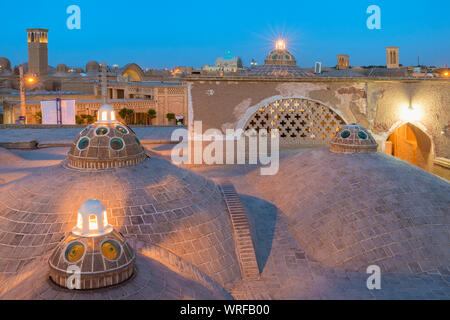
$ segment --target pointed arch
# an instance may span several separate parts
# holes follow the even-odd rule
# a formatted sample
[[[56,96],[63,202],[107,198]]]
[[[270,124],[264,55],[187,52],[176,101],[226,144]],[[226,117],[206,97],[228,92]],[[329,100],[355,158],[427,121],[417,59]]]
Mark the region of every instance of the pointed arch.
[[[398,121],[389,129],[383,141],[382,150],[387,153],[414,164],[427,171],[432,171],[433,163],[435,156],[435,147],[433,137],[422,123],[415,121]]]

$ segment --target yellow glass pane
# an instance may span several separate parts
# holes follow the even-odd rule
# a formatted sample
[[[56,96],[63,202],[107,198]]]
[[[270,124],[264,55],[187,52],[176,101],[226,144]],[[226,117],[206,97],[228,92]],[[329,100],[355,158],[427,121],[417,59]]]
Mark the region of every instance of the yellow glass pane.
[[[66,258],[69,262],[74,263],[80,260],[83,256],[85,250],[84,246],[80,243],[74,243],[70,245],[69,245],[67,249],[66,250]]]
[[[117,244],[116,244],[111,241],[107,241],[103,243],[101,249],[103,256],[109,260],[114,260],[118,257],[120,249]]]

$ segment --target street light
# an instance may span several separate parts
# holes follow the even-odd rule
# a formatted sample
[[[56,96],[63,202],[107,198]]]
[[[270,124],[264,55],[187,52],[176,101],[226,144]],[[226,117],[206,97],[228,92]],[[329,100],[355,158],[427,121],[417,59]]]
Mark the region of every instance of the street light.
[[[21,107],[21,114],[19,117],[19,123],[27,124],[26,117],[26,102],[25,87],[25,83],[29,84],[30,85],[37,83],[38,79],[34,76],[30,76],[24,77],[23,65],[22,67],[21,65],[19,69],[20,77],[20,87]]]
[[[25,78],[25,81],[29,84],[33,84],[37,81],[35,77],[31,76],[29,76]]]

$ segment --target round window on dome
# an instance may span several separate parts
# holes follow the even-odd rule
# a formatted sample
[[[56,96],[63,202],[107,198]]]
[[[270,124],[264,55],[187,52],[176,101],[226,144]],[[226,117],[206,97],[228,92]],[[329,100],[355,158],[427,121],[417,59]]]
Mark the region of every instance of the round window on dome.
[[[83,129],[80,133],[80,135],[86,135],[89,130],[89,127],[87,127]]]
[[[102,243],[101,248],[102,255],[108,260],[112,260],[112,261],[116,260],[120,257],[121,249],[121,248],[118,242],[114,240],[107,240]]]
[[[109,132],[108,128],[104,127],[100,127],[96,129],[96,135],[101,136],[105,135]]]
[[[361,131],[358,132],[358,137],[363,140],[365,140],[369,137],[368,136],[365,132]]]
[[[272,56],[272,59],[276,60],[277,58],[278,60],[278,54],[277,56],[276,54]]]
[[[78,241],[69,244],[66,248],[65,252],[65,256],[66,260],[70,263],[75,263],[79,261],[84,255],[85,251],[85,247],[83,243]]]
[[[89,145],[89,138],[85,137],[85,138],[80,139],[77,145],[77,146],[79,150],[83,150],[86,149]]]
[[[121,126],[117,126],[116,129],[118,131],[123,134],[127,134],[129,133],[127,129],[125,127]]]
[[[110,146],[113,150],[118,151],[122,150],[124,147],[124,143],[122,139],[118,138],[112,138],[110,142]]]
[[[350,131],[346,130],[345,130],[341,133],[341,137],[345,139],[349,137],[350,135]]]
[[[285,59],[288,60],[290,60],[290,56],[289,55],[285,55]]]

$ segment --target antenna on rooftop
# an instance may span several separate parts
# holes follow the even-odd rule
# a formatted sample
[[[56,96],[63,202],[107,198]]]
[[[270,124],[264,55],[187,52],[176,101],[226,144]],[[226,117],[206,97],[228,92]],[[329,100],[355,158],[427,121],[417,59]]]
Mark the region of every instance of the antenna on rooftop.
[[[107,67],[106,62],[103,62],[102,65],[101,83],[102,87],[102,104],[106,104],[107,102],[107,79],[106,75]]]

